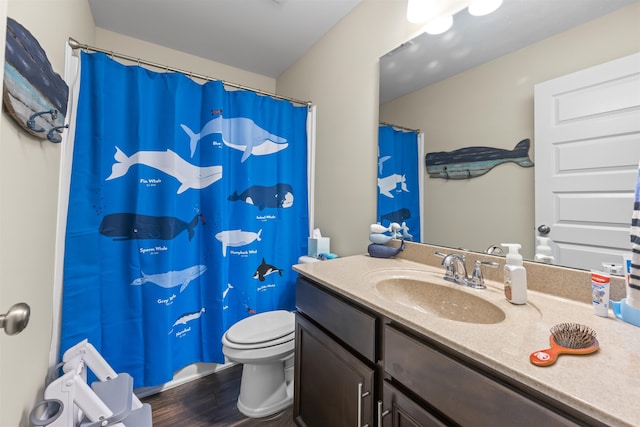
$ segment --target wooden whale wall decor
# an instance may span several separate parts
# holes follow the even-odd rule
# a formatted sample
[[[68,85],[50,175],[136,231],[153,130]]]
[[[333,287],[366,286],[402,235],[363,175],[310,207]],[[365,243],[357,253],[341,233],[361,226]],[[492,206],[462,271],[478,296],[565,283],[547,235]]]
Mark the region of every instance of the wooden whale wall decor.
[[[532,167],[534,164],[529,157],[528,153],[530,146],[530,139],[524,139],[517,144],[513,150],[509,150],[490,147],[468,147],[448,152],[437,152],[427,153],[425,157],[427,172],[431,178],[454,179],[468,179],[483,175],[496,166],[508,162],[513,162],[523,167]]]
[[[3,103],[6,111],[25,130],[30,134],[36,137],[49,140],[56,143],[61,141],[60,132],[65,128],[64,124],[67,107],[69,89],[67,84],[53,69],[44,50],[39,43],[28,30],[12,18],[7,18],[3,95]]]

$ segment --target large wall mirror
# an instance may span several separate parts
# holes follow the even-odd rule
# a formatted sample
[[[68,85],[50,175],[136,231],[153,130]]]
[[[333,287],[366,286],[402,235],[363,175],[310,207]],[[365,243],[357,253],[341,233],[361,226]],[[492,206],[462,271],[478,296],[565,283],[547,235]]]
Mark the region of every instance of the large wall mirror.
[[[535,161],[534,114],[534,85],[640,51],[638,36],[639,0],[504,0],[503,5],[493,14],[482,17],[471,16],[465,9],[455,15],[452,28],[441,35],[420,34],[380,58],[380,121],[412,129],[420,129],[424,134],[425,152],[451,151],[462,148],[480,146],[511,150],[523,139],[530,139],[529,157]],[[499,243],[521,243],[524,258],[534,260],[537,231],[535,220],[535,167],[524,167],[515,163],[505,163],[495,167],[485,174],[471,179],[445,179],[424,177],[424,242],[450,247],[482,252]]]

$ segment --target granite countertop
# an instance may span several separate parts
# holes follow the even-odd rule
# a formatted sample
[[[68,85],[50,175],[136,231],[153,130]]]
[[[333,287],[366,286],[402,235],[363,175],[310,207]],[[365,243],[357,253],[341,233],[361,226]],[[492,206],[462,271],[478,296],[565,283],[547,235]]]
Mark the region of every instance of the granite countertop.
[[[612,314],[607,318],[596,316],[590,304],[532,290],[530,282],[527,305],[513,305],[504,298],[502,283],[486,279],[487,289],[478,290],[440,280],[440,284],[473,294],[498,306],[507,316],[502,322],[486,324],[467,323],[442,318],[423,309],[412,307],[410,299],[401,303],[386,297],[375,286],[377,278],[398,276],[419,277],[434,281],[443,275],[444,269],[406,259],[388,259],[374,258],[367,255],[357,255],[343,258],[294,266],[295,271],[415,331],[433,339],[479,362],[611,426],[640,426],[640,412],[638,404],[640,389],[640,328],[616,319]],[[596,331],[600,349],[589,355],[560,355],[554,365],[540,368],[530,363],[529,356],[534,351],[549,348],[550,327],[563,322],[578,323],[589,326]]]

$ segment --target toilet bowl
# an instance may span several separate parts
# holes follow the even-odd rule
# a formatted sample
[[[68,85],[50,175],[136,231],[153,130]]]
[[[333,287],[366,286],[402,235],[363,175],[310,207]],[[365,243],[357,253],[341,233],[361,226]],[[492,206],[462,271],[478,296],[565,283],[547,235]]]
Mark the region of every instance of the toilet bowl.
[[[295,316],[291,311],[277,310],[258,314],[240,321],[229,328],[222,338],[222,352],[229,361],[243,364],[243,368],[240,391],[237,404],[239,411],[248,417],[257,418],[268,416],[281,411],[292,404],[293,396],[293,367],[295,344]]]

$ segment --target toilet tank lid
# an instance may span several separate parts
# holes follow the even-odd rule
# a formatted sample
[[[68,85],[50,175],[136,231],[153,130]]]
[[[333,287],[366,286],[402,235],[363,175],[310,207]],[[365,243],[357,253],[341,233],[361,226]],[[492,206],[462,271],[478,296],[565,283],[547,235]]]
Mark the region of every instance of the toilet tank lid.
[[[239,321],[229,328],[226,334],[227,340],[240,344],[245,344],[260,343],[275,340],[289,334],[293,333],[295,328],[295,315],[291,312],[284,310],[277,310],[257,314]]]

